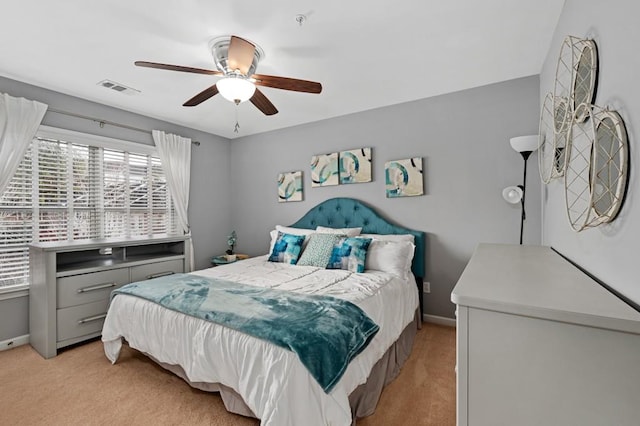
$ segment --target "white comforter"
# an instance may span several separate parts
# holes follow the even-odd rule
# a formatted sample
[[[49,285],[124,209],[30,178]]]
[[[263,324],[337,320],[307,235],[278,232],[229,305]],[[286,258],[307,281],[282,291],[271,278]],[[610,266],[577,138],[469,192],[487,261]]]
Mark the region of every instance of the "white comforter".
[[[351,425],[351,413],[348,396],[356,387],[366,381],[371,369],[414,317],[418,304],[416,287],[412,279],[402,280],[384,272],[368,271],[363,274],[355,274],[342,270],[327,270],[314,267],[288,265],[266,261],[267,255],[228,265],[199,271],[192,273],[257,286],[274,288],[312,294],[325,294],[351,301],[360,307],[381,328],[369,346],[352,361],[341,379],[330,393],[326,394],[301,363],[293,352],[239,332],[167,309],[146,300],[126,295],[117,295],[111,303],[102,333],[106,356],[113,364],[117,361],[121,347],[121,337],[125,337],[131,347],[150,355],[160,362],[181,366],[191,382],[220,383],[232,388],[243,397],[246,404],[265,425]]]

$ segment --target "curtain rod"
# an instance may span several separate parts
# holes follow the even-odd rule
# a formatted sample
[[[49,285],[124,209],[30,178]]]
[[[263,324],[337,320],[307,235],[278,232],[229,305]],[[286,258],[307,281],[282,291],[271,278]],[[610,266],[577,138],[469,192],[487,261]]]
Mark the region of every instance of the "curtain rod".
[[[148,134],[151,134],[151,131],[144,129],[119,123],[88,116],[56,109],[52,108],[48,108],[46,112],[51,112],[55,113],[88,120],[98,123],[102,129],[105,125],[109,125],[126,129],[140,132]],[[191,143],[197,146],[201,146],[199,141],[192,141]]]

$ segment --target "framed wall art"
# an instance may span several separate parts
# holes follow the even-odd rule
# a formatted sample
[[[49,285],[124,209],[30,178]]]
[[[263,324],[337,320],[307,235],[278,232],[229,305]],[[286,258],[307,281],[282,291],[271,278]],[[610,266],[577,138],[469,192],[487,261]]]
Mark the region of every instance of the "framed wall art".
[[[343,184],[360,183],[371,182],[371,169],[372,159],[371,148],[362,148],[358,149],[348,150],[340,152],[339,157],[339,169],[340,183]]]
[[[295,171],[291,172],[278,173],[278,201],[282,203],[285,202],[294,202],[303,200],[302,171]]]
[[[385,171],[386,193],[387,198],[407,197],[423,195],[423,178],[422,157],[415,157],[413,158],[385,162]]]
[[[338,152],[333,153],[317,155],[312,156],[311,161],[311,177],[312,187],[331,186],[338,185],[339,181],[338,174]]]

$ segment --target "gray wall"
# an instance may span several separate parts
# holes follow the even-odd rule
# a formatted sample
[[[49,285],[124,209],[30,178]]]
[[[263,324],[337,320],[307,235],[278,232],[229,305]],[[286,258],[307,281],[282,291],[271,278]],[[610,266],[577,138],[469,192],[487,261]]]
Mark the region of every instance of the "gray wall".
[[[290,224],[319,202],[332,197],[354,197],[372,205],[397,224],[427,232],[426,278],[431,284],[431,293],[425,297],[425,313],[454,318],[454,307],[450,301],[450,293],[476,246],[479,242],[518,243],[520,209],[503,201],[501,194],[503,187],[522,183],[523,159],[509,145],[510,137],[537,133],[539,109],[539,78],[534,76],[355,114],[234,140],[231,144],[231,167],[233,171],[231,202],[233,226],[238,234],[238,251],[256,255],[268,252],[268,233],[277,224]],[[311,189],[309,167],[310,155],[361,147],[373,147],[373,182]],[[425,175],[425,196],[387,200],[384,189],[384,161],[423,156]],[[536,154],[529,159],[529,168],[525,243],[536,244],[540,242],[540,183]],[[304,202],[277,203],[276,179],[278,172],[303,170]]]
[[[567,0],[558,24],[549,53],[540,77],[540,97],[553,90],[556,63],[563,39],[568,35],[593,38],[598,46],[599,70],[596,105],[609,106],[620,114],[626,123],[630,148],[630,176],[627,196],[618,218],[611,223],[577,233],[571,230],[565,210],[563,182],[559,180],[546,185],[544,201],[544,243],[552,246],[603,281],[635,302],[640,304],[640,284],[638,280],[638,251],[640,247],[640,189],[637,170],[640,163],[640,151],[637,147],[637,130],[640,126],[640,83],[636,82],[640,68],[640,57],[635,50],[640,37],[637,20],[640,13],[640,4],[633,0],[618,0],[614,2],[605,2],[593,0]]]
[[[8,79],[0,77],[0,92],[39,101],[48,104],[51,108],[98,118],[144,129],[157,129],[201,141],[201,146],[192,148],[192,162],[189,219],[192,229],[196,267],[203,268],[210,265],[209,260],[212,255],[223,252],[226,247],[226,238],[231,226],[231,215],[227,201],[230,195],[228,186],[219,184],[228,181],[230,173],[228,158],[230,154],[228,139],[106,106]],[[102,128],[95,122],[54,113],[47,111],[42,123],[51,126],[152,145],[152,135],[107,125]],[[28,334],[28,306],[26,296],[0,301],[0,341]]]
[[[78,113],[145,129],[160,129],[198,140],[203,144],[193,148],[190,211],[197,269],[207,267],[210,256],[225,251],[227,234],[234,228],[238,233],[238,251],[255,255],[267,252],[268,233],[275,225],[292,223],[314,205],[328,198],[343,196],[357,198],[377,208],[388,218],[402,225],[428,232],[427,277],[433,292],[425,298],[426,313],[453,318],[450,293],[478,242],[517,243],[519,228],[519,209],[503,202],[500,191],[506,186],[521,183],[523,159],[509,147],[509,137],[536,133],[539,99],[539,80],[536,76],[346,116],[231,141],[226,139],[0,77],[0,92],[44,102],[52,108]],[[366,146],[373,147],[373,183],[320,188],[310,187],[309,162],[311,155]],[[425,196],[390,200],[384,196],[384,161],[422,155],[425,169]],[[103,129],[93,122],[48,112],[42,124],[148,144],[153,144],[150,135],[107,125]],[[0,341],[28,334],[28,305],[26,296],[0,301]],[[537,178],[537,156],[529,159],[528,218],[525,229],[525,242],[535,244],[540,242],[539,185]],[[284,204],[277,203],[275,179],[279,171],[304,170],[304,202]]]

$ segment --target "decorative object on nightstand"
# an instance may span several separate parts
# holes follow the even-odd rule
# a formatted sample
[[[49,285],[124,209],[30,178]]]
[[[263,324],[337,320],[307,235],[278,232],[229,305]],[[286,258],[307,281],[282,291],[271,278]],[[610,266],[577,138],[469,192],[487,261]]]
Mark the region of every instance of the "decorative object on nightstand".
[[[234,253],[234,248],[237,241],[237,235],[234,229],[228,237],[227,235],[227,243],[229,247],[230,248],[226,250],[226,254],[229,255],[233,255]]]
[[[226,255],[215,256],[211,258],[211,264],[214,266],[224,265],[228,264],[233,263],[240,260],[248,259],[250,255],[244,254],[236,254],[230,255],[226,254]]]
[[[527,161],[532,152],[534,152],[538,147],[539,135],[529,135],[511,138],[510,143],[513,149],[522,155],[524,162],[524,168],[523,181],[522,185],[512,186],[505,188],[502,193],[503,198],[509,203],[514,204],[521,202],[521,213],[520,236],[519,244],[522,244],[523,240],[523,232],[524,220],[526,220],[525,206],[526,186]]]

